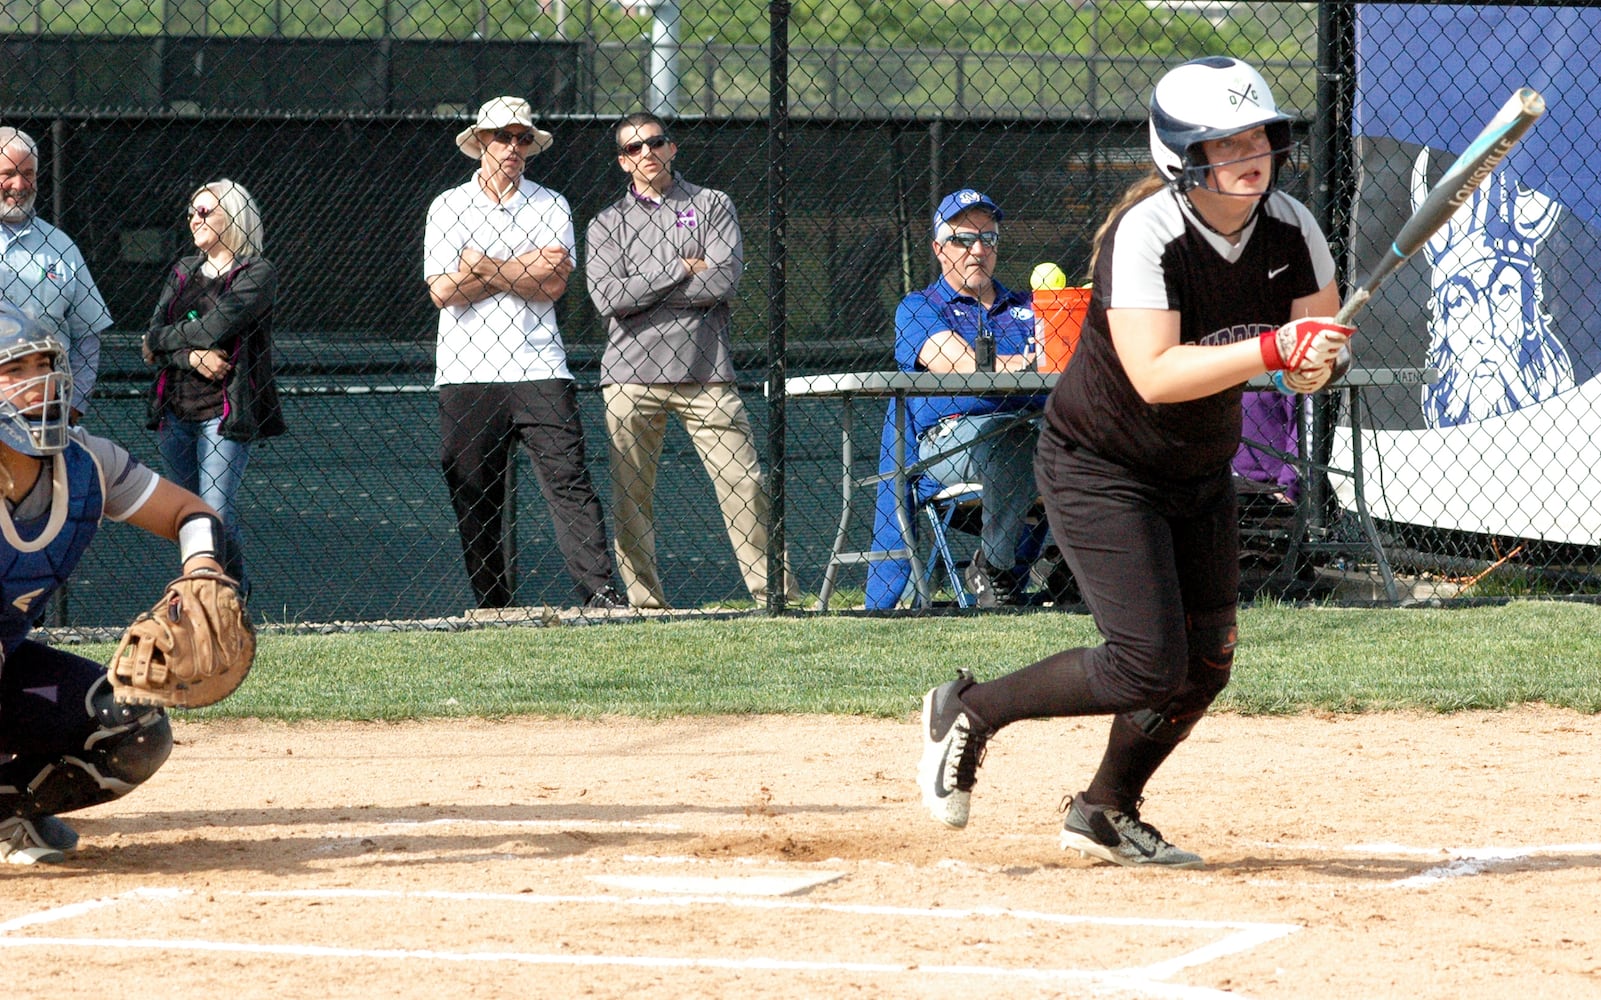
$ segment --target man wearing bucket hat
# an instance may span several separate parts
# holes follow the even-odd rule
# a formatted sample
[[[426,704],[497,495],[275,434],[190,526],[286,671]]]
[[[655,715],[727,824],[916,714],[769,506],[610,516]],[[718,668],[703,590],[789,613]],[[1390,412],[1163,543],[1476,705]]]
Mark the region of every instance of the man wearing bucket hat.
[[[983,485],[981,542],[963,579],[979,606],[1022,603],[1030,565],[1038,554],[1040,539],[1026,521],[1036,496],[1031,461],[1038,428],[1025,416],[1042,408],[1043,397],[960,396],[907,399],[908,462],[943,454],[914,486],[921,500],[946,485],[973,481]],[[933,217],[932,248],[942,274],[930,286],[906,296],[897,310],[895,354],[900,370],[937,372],[1018,371],[1033,368],[1034,317],[1029,292],[1010,290],[994,279],[1003,213],[996,203],[980,191],[966,187],[942,198]],[[872,562],[867,583],[868,608],[893,607],[904,590],[910,568],[904,559]],[[875,511],[874,548],[884,552],[906,547],[898,526],[893,481],[880,484]],[[894,402],[890,404],[881,449],[881,470],[893,469]]]
[[[552,146],[552,134],[534,127],[529,102],[517,97],[498,97],[483,104],[472,125],[455,136],[460,151],[480,164],[471,180],[436,197],[426,218],[424,274],[433,304],[440,309],[436,364],[442,444],[441,461],[455,511],[468,574],[479,608],[503,607],[513,603],[517,582],[510,573],[503,509],[514,444],[518,439],[529,452],[554,522],[554,533],[581,603],[600,610],[627,606],[612,584],[613,566],[600,504],[588,473],[576,394],[553,306],[564,292],[574,264],[575,238],[569,205],[563,196],[522,176],[528,160]]]

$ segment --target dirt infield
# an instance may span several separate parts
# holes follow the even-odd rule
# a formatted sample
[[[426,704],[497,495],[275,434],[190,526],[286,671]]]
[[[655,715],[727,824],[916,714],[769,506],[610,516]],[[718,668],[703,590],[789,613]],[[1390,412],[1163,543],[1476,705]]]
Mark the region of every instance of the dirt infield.
[[[180,722],[172,762],[129,798],[76,816],[84,845],[66,865],[0,868],[0,964],[13,997],[105,996],[187,998],[384,997],[756,996],[1294,998],[1595,998],[1601,989],[1601,718],[1535,708],[1498,713],[1208,719],[1156,779],[1145,817],[1209,863],[1196,872],[1126,871],[1058,851],[1059,798],[1084,783],[1098,759],[1105,721],[1020,723],[992,743],[966,832],[946,831],[924,815],[912,780],[918,751],[916,722],[807,717],[308,725]]]

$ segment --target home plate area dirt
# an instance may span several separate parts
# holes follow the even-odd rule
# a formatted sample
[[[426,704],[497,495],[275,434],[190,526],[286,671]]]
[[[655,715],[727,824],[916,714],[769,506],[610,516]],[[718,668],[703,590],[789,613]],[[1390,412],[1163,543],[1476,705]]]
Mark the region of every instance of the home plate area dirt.
[[[293,725],[179,720],[172,761],[150,782],[121,801],[71,816],[83,843],[65,864],[0,869],[0,960],[11,997],[117,996],[240,1000],[293,997],[837,997],[1420,998],[1601,996],[1601,767],[1597,717],[1537,707],[1493,713],[1267,717],[1211,716],[1154,780],[1143,814],[1173,841],[1206,857],[1205,868],[1184,872],[1117,869],[1057,848],[1061,798],[1082,788],[1099,759],[1106,719],[1036,722],[1009,727],[989,747],[966,831],[946,830],[924,813],[913,778],[920,749],[917,721],[802,716]]]

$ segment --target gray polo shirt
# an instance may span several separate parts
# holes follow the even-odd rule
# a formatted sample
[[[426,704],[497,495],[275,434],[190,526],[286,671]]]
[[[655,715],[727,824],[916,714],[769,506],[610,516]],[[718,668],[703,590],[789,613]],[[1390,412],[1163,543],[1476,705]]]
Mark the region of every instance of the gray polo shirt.
[[[730,348],[731,302],[743,270],[742,238],[733,201],[723,192],[698,186],[675,175],[673,185],[660,203],[638,196],[631,190],[599,213],[587,228],[585,274],[590,298],[607,324],[608,340],[602,360],[602,384],[732,383],[736,378]],[[708,268],[692,277],[686,274],[683,258],[705,258]]]

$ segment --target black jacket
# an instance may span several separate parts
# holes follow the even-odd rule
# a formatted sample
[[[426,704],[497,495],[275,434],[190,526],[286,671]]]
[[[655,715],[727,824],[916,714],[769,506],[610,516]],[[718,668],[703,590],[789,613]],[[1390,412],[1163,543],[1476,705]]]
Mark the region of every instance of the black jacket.
[[[223,292],[213,310],[192,320],[173,315],[180,291],[197,273],[205,256],[199,253],[179,260],[170,271],[151,319],[146,341],[160,369],[147,396],[147,428],[156,429],[166,408],[166,394],[172,369],[190,369],[189,351],[217,349],[227,354],[233,367],[224,380],[224,410],[219,430],[223,437],[240,442],[281,435],[285,430],[272,364],[272,318],[278,278],[271,262],[261,257],[238,259],[224,279]]]

